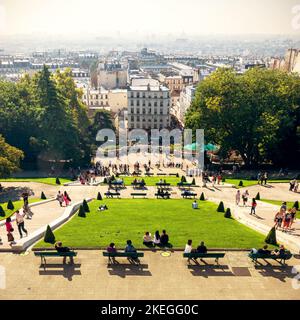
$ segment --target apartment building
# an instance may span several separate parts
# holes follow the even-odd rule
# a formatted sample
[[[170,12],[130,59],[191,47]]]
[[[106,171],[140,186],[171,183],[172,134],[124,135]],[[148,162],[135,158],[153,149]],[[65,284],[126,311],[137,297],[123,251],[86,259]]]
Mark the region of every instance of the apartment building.
[[[170,125],[170,91],[167,87],[160,84],[158,80],[152,79],[133,79],[131,85],[128,90],[128,114],[127,116],[129,129],[147,129],[145,130],[168,128]]]

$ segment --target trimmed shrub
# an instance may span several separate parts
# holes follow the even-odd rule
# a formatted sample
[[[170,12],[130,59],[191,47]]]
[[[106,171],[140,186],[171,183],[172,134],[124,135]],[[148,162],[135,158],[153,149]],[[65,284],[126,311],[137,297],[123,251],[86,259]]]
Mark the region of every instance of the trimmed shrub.
[[[226,218],[231,218],[231,212],[230,208],[227,208],[225,213],[224,216]]]
[[[9,200],[7,205],[7,209],[10,210],[14,210],[14,206],[11,200]]]
[[[193,178],[192,183],[192,185],[196,185],[195,178]]]
[[[57,177],[56,179],[56,183],[57,185],[61,185],[60,179]]]
[[[199,199],[202,201],[205,201],[205,197],[203,192],[202,192]]]
[[[55,242],[55,236],[51,229],[49,225],[48,224],[44,237],[44,242],[54,244]]]
[[[186,182],[186,177],[184,176],[181,177],[181,182],[184,183]]]
[[[110,179],[111,183],[113,181],[115,181],[115,176],[113,174]]]
[[[176,177],[179,178],[179,174],[177,173],[176,172]]]
[[[255,198],[255,200],[260,200],[260,193],[258,192]]]
[[[226,178],[223,177],[222,180],[223,184],[224,183],[226,182]]]
[[[0,207],[0,216],[3,217],[5,216],[5,212],[3,208],[2,207],[1,205]]]
[[[268,234],[265,240],[266,243],[273,245],[277,245],[276,235],[276,231],[275,227],[273,227]]]
[[[78,216],[83,218],[87,217],[86,216],[85,210],[82,204],[79,209]]]
[[[299,202],[297,201],[296,200],[293,206],[294,207],[298,210],[299,210]]]
[[[221,201],[219,204],[218,209],[217,207],[217,212],[221,212],[224,213],[225,212],[224,203]]]
[[[238,185],[238,186],[243,187],[244,185],[243,186],[243,181],[241,180]]]
[[[43,191],[41,194],[41,199],[43,200],[47,199]]]
[[[107,182],[107,178],[105,177],[103,181],[104,185],[105,184],[109,183]]]
[[[82,204],[83,208],[85,211],[86,212],[90,212],[90,211],[87,201],[84,199]]]
[[[97,200],[102,200],[102,197],[100,192],[98,192],[97,196]]]

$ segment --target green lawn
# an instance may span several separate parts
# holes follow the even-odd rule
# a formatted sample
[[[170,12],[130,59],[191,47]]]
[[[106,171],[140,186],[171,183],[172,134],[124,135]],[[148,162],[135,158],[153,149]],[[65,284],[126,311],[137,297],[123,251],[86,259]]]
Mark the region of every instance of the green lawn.
[[[153,235],[156,230],[166,229],[170,237],[170,241],[175,248],[183,248],[188,239],[192,239],[195,247],[203,239],[209,248],[249,248],[262,246],[264,243],[265,236],[241,224],[233,219],[228,219],[224,218],[224,214],[216,212],[217,205],[210,202],[204,202],[198,201],[200,210],[192,210],[192,200],[173,199],[169,200],[145,199],[106,199],[101,201],[95,201],[89,204],[90,210],[86,218],[80,218],[76,213],[71,220],[55,232],[56,240],[62,241],[65,245],[73,247],[106,247],[110,242],[114,242],[118,248],[124,248],[126,240],[131,239],[137,248],[143,248],[142,239],[145,231],[149,231]],[[104,211],[96,211],[101,203],[107,205],[110,210]],[[53,245],[40,241],[35,247],[48,247]]]
[[[242,181],[243,181],[243,187],[247,187],[255,185],[258,185],[257,180],[253,180],[239,179],[226,179],[225,182],[226,183],[232,184],[239,188],[243,188],[239,186],[239,182]],[[287,183],[290,181],[288,180],[268,180],[268,183]]]
[[[280,201],[282,200],[272,200],[266,199],[262,199],[260,200],[271,204],[276,205],[280,207],[284,201],[285,200]],[[295,202],[296,201],[287,201],[287,206],[288,208],[292,208]]]
[[[5,216],[4,217],[0,217],[0,221],[4,220],[8,217],[9,217],[16,211],[22,208],[23,206],[23,200],[13,201],[14,209],[15,210],[8,210],[7,207],[7,203],[0,203],[5,212]],[[35,202],[42,201],[41,199],[33,198],[29,198],[29,203],[33,203]]]
[[[125,186],[130,186],[134,179],[144,179],[146,186],[154,186],[161,180],[166,180],[166,182],[171,184],[171,186],[177,186],[177,182],[178,184],[181,180],[181,178],[182,177],[178,178],[175,176],[121,176],[119,177],[120,179],[122,178],[125,184]],[[192,178],[187,178],[187,182],[192,182]]]
[[[56,185],[56,178],[14,178],[2,179],[1,177],[0,182],[36,182],[51,185]],[[61,184],[67,183],[72,181],[69,179],[63,178],[59,178]]]

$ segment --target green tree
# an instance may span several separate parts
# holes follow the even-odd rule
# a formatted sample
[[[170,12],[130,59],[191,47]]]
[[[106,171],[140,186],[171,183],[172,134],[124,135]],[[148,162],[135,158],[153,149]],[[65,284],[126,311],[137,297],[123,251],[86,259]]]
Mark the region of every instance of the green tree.
[[[23,158],[24,156],[22,151],[16,148],[11,146],[5,142],[4,138],[0,135],[0,177],[7,177],[11,175],[14,172],[19,170],[20,162]]]
[[[185,118],[186,127],[194,129],[201,128],[205,130],[206,142],[211,142],[220,146],[219,155],[225,159],[232,150],[238,151],[246,166],[253,166],[265,161],[280,165],[296,165],[295,158],[299,157],[300,147],[300,113],[299,109],[300,93],[300,76],[293,74],[289,74],[279,71],[267,70],[254,68],[241,75],[237,75],[234,70],[220,68],[199,84],[194,101]],[[294,160],[283,155],[290,152],[294,155]]]

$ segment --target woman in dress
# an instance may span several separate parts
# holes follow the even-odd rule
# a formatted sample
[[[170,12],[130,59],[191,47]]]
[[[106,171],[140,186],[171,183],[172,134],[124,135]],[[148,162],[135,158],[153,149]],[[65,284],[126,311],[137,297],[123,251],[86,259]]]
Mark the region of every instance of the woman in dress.
[[[238,206],[240,202],[241,197],[240,190],[238,190],[236,194],[236,205]]]
[[[71,201],[71,200],[67,192],[65,190],[64,193],[63,198],[66,205],[67,207]]]
[[[8,241],[10,245],[15,242],[14,241],[13,232],[14,230],[11,223],[11,219],[12,218],[8,217],[5,224],[7,233]]]

